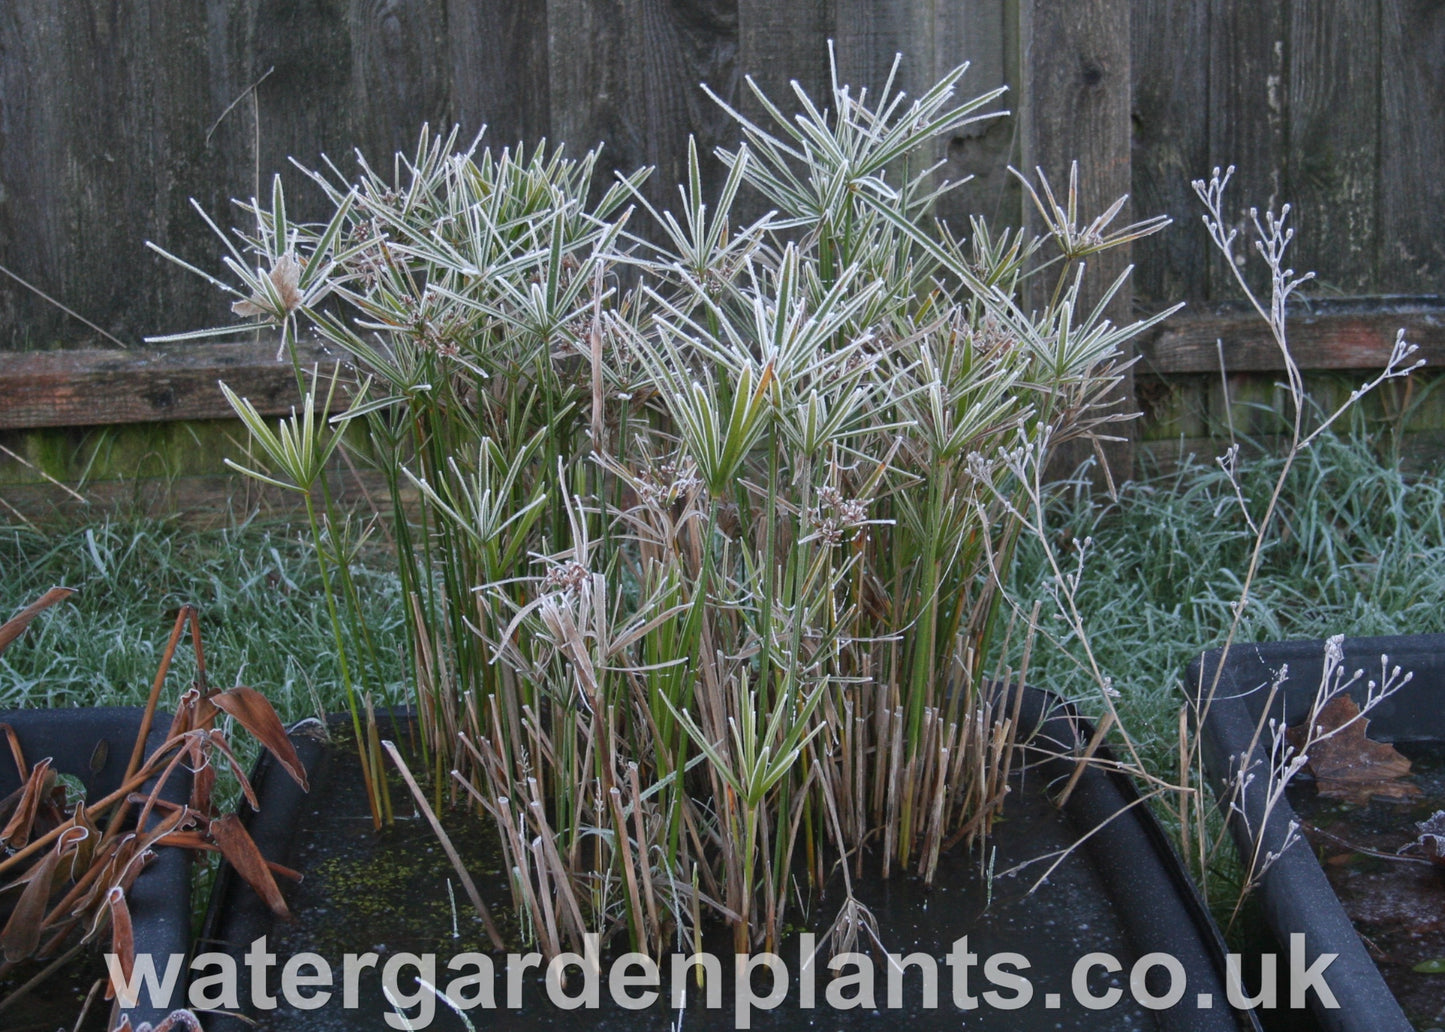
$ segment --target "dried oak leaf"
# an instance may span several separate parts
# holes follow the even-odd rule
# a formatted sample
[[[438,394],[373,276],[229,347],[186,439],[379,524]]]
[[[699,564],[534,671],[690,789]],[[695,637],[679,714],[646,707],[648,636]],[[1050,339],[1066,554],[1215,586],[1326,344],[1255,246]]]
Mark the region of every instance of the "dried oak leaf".
[[[1422,790],[1412,782],[1402,780],[1410,774],[1411,762],[1390,744],[1371,740],[1366,735],[1369,721],[1361,716],[1358,706],[1350,696],[1341,693],[1318,712],[1313,730],[1300,724],[1287,729],[1287,741],[1298,751],[1306,752],[1309,757],[1304,769],[1315,777],[1319,795],[1362,805],[1373,799],[1405,800],[1419,796]]]

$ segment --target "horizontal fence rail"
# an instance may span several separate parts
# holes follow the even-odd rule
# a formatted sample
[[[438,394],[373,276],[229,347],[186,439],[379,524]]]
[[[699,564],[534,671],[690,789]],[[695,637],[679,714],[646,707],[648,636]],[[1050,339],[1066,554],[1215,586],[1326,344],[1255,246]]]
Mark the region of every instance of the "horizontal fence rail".
[[[1411,297],[1358,299],[1297,304],[1287,310],[1287,335],[1290,353],[1297,367],[1305,371],[1382,369],[1391,358],[1398,333],[1403,330],[1407,341],[1418,348],[1415,358],[1423,358],[1430,369],[1445,366],[1445,299]],[[1284,357],[1266,322],[1253,310],[1232,304],[1210,311],[1185,313],[1166,321],[1138,345],[1138,373],[1160,376],[1196,373],[1228,374],[1281,372],[1285,369]]]
[[[269,342],[239,341],[199,346],[172,346],[130,350],[98,349],[0,354],[0,430],[231,418],[232,413],[217,385],[222,381],[268,416],[286,415],[299,400],[294,365]],[[1301,371],[1381,369],[1387,364],[1401,330],[1430,368],[1445,368],[1445,299],[1408,297],[1341,300],[1294,305],[1287,314],[1290,351]],[[1138,375],[1159,377],[1192,374],[1276,373],[1285,370],[1282,354],[1264,321],[1253,311],[1234,304],[1200,312],[1186,311],[1164,322],[1138,343]],[[322,373],[349,362],[318,346],[302,346],[296,357],[303,369],[319,368]]]
[[[241,397],[248,398],[262,415],[285,415],[300,401],[295,370],[290,357],[278,357],[273,343],[229,342],[199,346],[173,346],[126,350],[79,350],[0,354],[0,430],[30,429],[231,418],[232,412],[217,386],[222,380]],[[319,349],[302,348],[297,357],[304,368],[333,366],[337,359]]]

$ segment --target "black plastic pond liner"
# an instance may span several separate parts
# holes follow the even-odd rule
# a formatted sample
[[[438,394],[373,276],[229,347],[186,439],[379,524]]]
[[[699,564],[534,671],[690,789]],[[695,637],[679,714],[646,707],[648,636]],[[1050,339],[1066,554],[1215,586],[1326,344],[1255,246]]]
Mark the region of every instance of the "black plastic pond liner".
[[[859,895],[878,915],[884,943],[897,952],[930,951],[941,957],[960,935],[981,958],[1014,950],[1034,962],[1027,974],[1038,990],[1024,1010],[956,1009],[949,995],[951,973],[942,964],[937,1010],[908,997],[902,1010],[884,1008],[884,968],[878,963],[878,1006],[870,1011],[824,1009],[826,970],[817,980],[817,1010],[801,1011],[791,997],[777,1010],[752,1012],[754,1029],[863,1029],[901,1022],[922,1030],[972,1028],[1234,1030],[1259,1028],[1253,1013],[1234,1010],[1227,1004],[1223,940],[1171,847],[1127,778],[1093,765],[1086,770],[1062,815],[1046,798],[1046,788],[1062,786],[1075,766],[1055,756],[1087,740],[1091,730],[1072,708],[1044,692],[1026,690],[1020,709],[1021,726],[1036,728],[1025,774],[1019,780],[984,853],[944,855],[932,892],[901,876],[859,887]],[[320,725],[311,721],[291,733],[313,785],[308,799],[266,754],[253,774],[262,806],[242,816],[266,857],[305,868],[314,838],[329,836],[343,809],[355,819],[365,814],[352,744],[334,748],[319,738]],[[624,1011],[609,1002],[605,957],[601,1009],[564,1011],[549,1005],[535,984],[520,1011],[505,1008],[502,958],[498,958],[497,1007],[470,1013],[475,1026],[487,1029],[669,1029],[677,1017],[665,1004],[668,983],[664,964],[663,1001],[644,1011]],[[200,949],[228,952],[238,960],[263,935],[284,965],[278,944],[290,933],[224,865],[217,880]],[[331,1004],[311,1011],[253,1008],[247,968],[239,963],[241,1003],[262,1030],[386,1029],[381,991],[362,989],[359,1009],[342,1010],[339,976]],[[1147,1010],[1130,1000],[1129,969],[1137,957],[1162,953],[1180,962],[1188,977],[1185,1001],[1166,1010]],[[1124,1001],[1110,1009],[1086,1010],[1069,997],[1071,965],[1081,956],[1099,950],[1121,960],[1122,972],[1089,981],[1091,993],[1121,987]],[[310,900],[309,905],[330,912],[350,950],[387,949],[374,933],[346,915],[367,909],[360,899]],[[1011,878],[979,879],[979,868],[991,858],[997,871],[1072,845],[1087,835],[1083,845],[1035,893],[1027,894],[1047,863],[1036,865]],[[735,1028],[730,968],[724,967],[724,1006],[715,1012],[693,1005],[682,1019],[683,1029]],[[252,1026],[215,1013],[207,1018],[207,1032],[239,1032]],[[461,1029],[461,1023],[438,1003],[432,1029]],[[307,897],[304,883],[283,888],[298,907]],[[1166,987],[1155,968],[1145,983],[1156,996]],[[777,953],[795,967],[798,955],[786,941]],[[703,948],[730,954],[730,935]],[[347,805],[317,797],[330,792],[351,794]],[[991,988],[974,970],[975,992]],[[500,916],[507,903],[494,895],[493,912]],[[396,794],[398,817],[407,809]]]
[[[1226,792],[1239,769],[1253,770],[1255,781],[1236,803],[1243,813],[1231,815],[1230,828],[1242,856],[1257,849],[1249,829],[1260,829],[1259,855],[1280,854],[1264,873],[1256,894],[1265,921],[1279,943],[1282,958],[1287,955],[1291,935],[1303,935],[1306,963],[1314,963],[1321,954],[1337,954],[1322,975],[1339,1007],[1329,1008],[1311,991],[1310,1006],[1321,1028],[1335,1032],[1408,1032],[1411,1027],[1336,896],[1307,842],[1299,836],[1285,849],[1295,812],[1284,797],[1266,814],[1264,782],[1269,760],[1269,731],[1256,732],[1270,716],[1288,726],[1298,724],[1307,713],[1324,673],[1326,642],[1320,640],[1232,646],[1227,654],[1212,650],[1190,664],[1186,677],[1196,698],[1206,695],[1217,673],[1218,681],[1201,726],[1204,766],[1217,794]],[[1384,741],[1445,741],[1445,635],[1344,638],[1342,670],[1363,670],[1367,679],[1381,680],[1383,655],[1389,664],[1414,673],[1410,681],[1369,711],[1369,737]],[[1270,701],[1270,685],[1285,666],[1288,674]],[[1364,680],[1351,691],[1357,702],[1364,698]]]
[[[13,727],[28,765],[48,756],[57,772],[78,778],[85,787],[87,800],[96,801],[120,787],[145,711],[138,707],[96,707],[86,708],[0,711],[0,722]],[[187,955],[191,944],[191,854],[181,849],[162,849],[138,876],[127,896],[137,954],[151,954],[163,968],[166,957]],[[36,1020],[50,1020],[49,1028],[71,1028],[79,1015],[79,1006],[53,986],[41,986],[17,1010]],[[19,774],[8,746],[0,746],[0,799],[20,788]],[[182,767],[168,780],[161,798],[184,805],[190,792],[190,776]],[[146,744],[146,755],[165,744],[171,716],[157,713]],[[143,1022],[158,1023],[170,1009],[148,1007],[143,996],[141,1006],[125,1011],[135,1027]],[[20,1013],[0,1014],[0,1028],[21,1027]],[[177,998],[184,996],[187,981],[183,969],[177,988]],[[99,948],[108,948],[109,939],[105,931]],[[96,1007],[103,1016],[108,1007]]]
[[[1224,939],[1173,847],[1125,774],[1096,765],[1085,769],[1067,803],[1068,818],[1083,835],[1094,831],[1084,845],[1138,954],[1161,953],[1178,959],[1190,974],[1191,994],[1197,981],[1199,992],[1210,993],[1220,1014],[1232,1013],[1226,1004]],[[1034,741],[1045,776],[1054,783],[1065,783],[1074,772],[1076,763],[1063,757],[1093,736],[1093,728],[1071,707],[1045,691],[1026,690],[1020,714],[1021,727],[1038,727]],[[1199,1008],[1181,1006],[1161,1013],[1161,1027],[1171,1029],[1225,1027]],[[1232,1023],[1237,1027],[1259,1027],[1256,1017],[1235,1012]],[[1114,762],[1106,746],[1097,752],[1102,764]]]

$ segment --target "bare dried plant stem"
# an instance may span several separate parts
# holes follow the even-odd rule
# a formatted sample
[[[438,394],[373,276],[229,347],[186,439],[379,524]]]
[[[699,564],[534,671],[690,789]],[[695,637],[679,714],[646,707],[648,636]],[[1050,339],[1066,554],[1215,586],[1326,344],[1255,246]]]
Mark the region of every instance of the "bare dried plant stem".
[[[141,723],[122,781],[129,781],[140,767],[162,689],[181,636],[188,622],[196,613],[195,607],[188,603],[181,606],[162,657],[148,697]]]
[[[1297,458],[1363,396],[1390,379],[1405,376],[1423,364],[1423,360],[1409,361],[1416,348],[1406,343],[1402,330],[1383,371],[1350,394],[1350,398],[1306,433],[1304,422],[1307,398],[1302,376],[1289,347],[1287,336],[1287,303],[1294,291],[1313,277],[1313,272],[1297,276],[1283,263],[1295,230],[1284,225],[1290,210],[1286,204],[1280,213],[1249,211],[1256,234],[1255,247],[1263,259],[1270,278],[1269,304],[1262,302],[1244,275],[1232,249],[1238,231],[1224,229],[1227,223],[1222,208],[1223,195],[1234,168],[1222,173],[1216,168],[1210,181],[1196,181],[1193,188],[1206,208],[1204,223],[1244,297],[1268,325],[1286,368],[1287,390],[1293,409],[1290,440],[1262,513],[1257,519],[1249,512],[1235,476],[1236,444],[1221,463],[1235,488],[1236,498],[1254,536],[1239,596],[1232,609],[1220,656],[1207,686],[1195,685],[1199,707],[1193,719],[1202,726],[1225,670],[1224,658],[1234,643],[1246,611],[1283,492]],[[1187,738],[1181,741],[1181,771],[1194,768],[1198,743]],[[1235,907],[1236,915],[1248,889],[1263,871],[1260,856],[1250,858],[1248,879]],[[1243,770],[1230,787],[1225,809],[1233,809],[1244,784]],[[1289,778],[1272,770],[1271,781],[1278,781],[1277,792]],[[1262,725],[1255,730],[1256,744],[1263,729]]]
[[[463,885],[494,947],[498,950],[506,950],[506,944],[476,886],[450,839],[447,835],[393,742],[383,739],[381,746],[389,756],[409,788],[419,809],[430,825]]]
[[[117,337],[78,313],[39,288],[4,266],[0,264],[0,272],[7,276],[51,305],[85,325],[124,350],[130,346]]]

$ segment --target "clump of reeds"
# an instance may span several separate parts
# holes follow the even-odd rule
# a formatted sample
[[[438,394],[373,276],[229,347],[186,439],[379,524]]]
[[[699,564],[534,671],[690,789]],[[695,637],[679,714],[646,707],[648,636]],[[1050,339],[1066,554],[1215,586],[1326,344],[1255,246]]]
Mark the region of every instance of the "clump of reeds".
[[[1153,321],[1115,327],[1102,314],[1122,278],[1092,308],[1079,305],[1087,256],[1158,228],[1160,220],[1110,230],[1120,205],[1081,227],[1074,181],[1061,204],[1041,182],[1042,239],[972,221],[966,234],[933,219],[937,169],[924,158],[932,140],[981,117],[999,93],[958,101],[961,67],[915,100],[886,84],[875,98],[836,82],[823,108],[799,89],[793,118],[753,87],[767,125],[735,115],[743,142],[718,154],[728,171],[718,198],[706,199],[695,148],[676,211],[655,211],[637,190],[646,173],[595,185],[596,154],[480,150],[423,134],[417,153],[383,176],[362,161],[355,180],[332,167],[311,174],[335,208],[325,226],[289,222],[279,184],[228,258],[237,311],[278,329],[283,348],[312,333],[338,349],[367,381],[344,418],[367,429],[360,454],[388,477],[393,531],[410,609],[410,645],[431,764],[498,822],[518,904],[545,952],[557,952],[595,929],[653,950],[714,914],[733,924],[738,944],[774,943],[798,897],[871,864],[931,877],[941,850],[982,833],[1003,797],[1011,724],[985,685],[999,623],[995,579],[1018,537],[1020,486],[1009,456],[1092,433],[1120,415],[1104,403],[1119,379],[1121,345]],[[335,437],[315,426],[315,396],[301,374],[304,411],[277,435],[236,398],[284,482],[309,490]],[[774,210],[751,223],[736,220],[733,201],[750,188]],[[1022,308],[1020,292],[1029,276],[1047,277],[1038,311]],[[839,942],[865,919],[847,891]],[[346,557],[323,547],[322,561],[344,571]],[[334,533],[310,508],[318,541]]]

